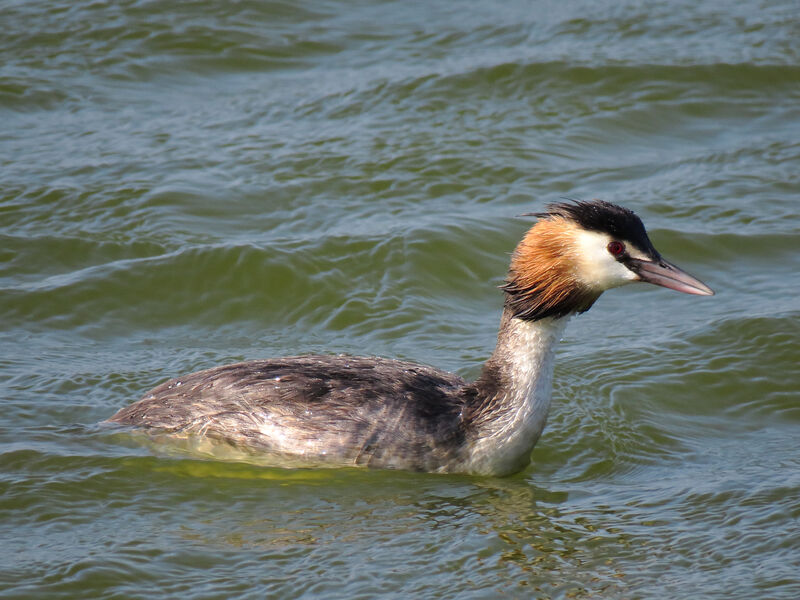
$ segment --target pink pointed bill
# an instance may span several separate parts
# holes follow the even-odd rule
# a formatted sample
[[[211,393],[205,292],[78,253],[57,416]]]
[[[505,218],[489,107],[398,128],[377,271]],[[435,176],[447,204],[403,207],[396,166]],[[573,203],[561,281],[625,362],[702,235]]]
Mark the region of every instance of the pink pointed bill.
[[[634,259],[636,267],[635,272],[639,275],[640,280],[688,294],[714,296],[713,290],[696,278],[690,275],[676,266],[662,259],[658,262]]]

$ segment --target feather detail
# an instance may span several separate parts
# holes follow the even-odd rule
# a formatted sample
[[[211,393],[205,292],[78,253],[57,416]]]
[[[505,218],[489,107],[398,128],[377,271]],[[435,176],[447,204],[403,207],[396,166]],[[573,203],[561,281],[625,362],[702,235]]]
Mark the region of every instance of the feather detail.
[[[580,276],[575,239],[578,229],[573,222],[560,215],[552,215],[533,226],[514,251],[507,279],[502,288],[506,293],[505,305],[515,317],[525,320],[537,320],[549,317],[560,317],[588,310],[603,291],[585,285]]]

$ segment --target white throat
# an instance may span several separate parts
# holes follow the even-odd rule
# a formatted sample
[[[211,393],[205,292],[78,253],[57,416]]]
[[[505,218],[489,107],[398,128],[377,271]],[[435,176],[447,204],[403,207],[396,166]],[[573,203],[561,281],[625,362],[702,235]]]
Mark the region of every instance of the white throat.
[[[531,322],[512,317],[506,313],[503,319],[496,349],[489,363],[498,368],[504,383],[497,391],[478,421],[468,450],[467,465],[469,471],[478,474],[504,475],[518,471],[529,463],[532,450],[546,424],[551,400],[555,351],[570,317],[547,318]]]

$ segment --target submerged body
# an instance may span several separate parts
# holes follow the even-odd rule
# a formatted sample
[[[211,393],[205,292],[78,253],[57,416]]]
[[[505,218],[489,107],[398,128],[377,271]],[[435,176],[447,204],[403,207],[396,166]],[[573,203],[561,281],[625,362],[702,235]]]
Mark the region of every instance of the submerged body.
[[[240,363],[198,372],[162,383],[138,402],[117,412],[109,421],[175,437],[225,443],[280,464],[359,466],[424,471],[506,475],[524,468],[545,425],[550,403],[555,350],[571,314],[586,311],[605,289],[641,279],[689,293],[707,295],[713,293],[705,285],[662,260],[649,241],[639,219],[631,212],[603,201],[552,205],[516,248],[505,287],[506,299],[497,345],[478,379],[470,383],[455,375],[413,363],[386,359],[342,356],[301,356]]]
[[[357,466],[436,472],[464,472],[503,475],[515,472],[527,464],[530,452],[544,427],[549,406],[555,348],[567,319],[550,319],[530,325],[507,316],[501,330],[499,348],[477,381],[470,383],[453,374],[415,363],[371,357],[310,355],[239,363],[205,370],[165,382],[136,403],[119,411],[111,420],[193,440],[224,442],[264,458],[272,458],[275,464]]]

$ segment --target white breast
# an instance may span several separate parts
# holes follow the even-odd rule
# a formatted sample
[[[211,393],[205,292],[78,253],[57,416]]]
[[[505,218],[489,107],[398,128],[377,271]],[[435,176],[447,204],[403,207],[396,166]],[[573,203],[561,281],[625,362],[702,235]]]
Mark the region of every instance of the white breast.
[[[530,454],[546,423],[551,399],[555,349],[562,336],[569,317],[555,319],[550,318],[532,322],[515,319],[511,320],[509,329],[499,341],[495,355],[504,357],[504,374],[510,383],[496,400],[498,408],[476,433],[476,437],[468,450],[468,456],[464,466],[467,471],[479,474],[502,475],[512,473],[527,465],[530,459]]]

